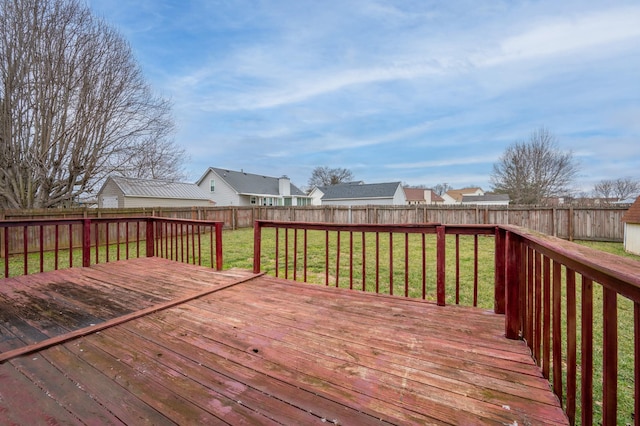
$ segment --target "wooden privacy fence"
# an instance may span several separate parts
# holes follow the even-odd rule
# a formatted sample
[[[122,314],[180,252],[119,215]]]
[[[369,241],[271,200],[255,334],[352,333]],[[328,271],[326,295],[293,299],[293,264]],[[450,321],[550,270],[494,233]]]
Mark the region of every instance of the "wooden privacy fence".
[[[637,262],[556,238],[532,233],[520,227],[508,225],[457,225],[425,224],[421,226],[407,225],[343,225],[316,223],[257,221],[254,232],[254,273],[262,271],[289,279],[363,291],[432,300],[439,305],[459,304],[460,274],[473,275],[464,291],[472,290],[474,295],[465,299],[468,305],[476,306],[479,281],[479,255],[490,252],[491,259],[481,269],[492,269],[493,311],[505,315],[505,336],[511,339],[524,339],[544,377],[549,380],[568,417],[570,424],[592,425],[640,424],[640,315],[640,276]],[[461,255],[459,248],[459,239],[471,239]],[[465,262],[467,271],[461,271],[461,256],[473,260]],[[485,244],[484,249],[478,250],[478,244]],[[449,276],[455,277],[455,286]]]
[[[266,220],[347,224],[421,224],[426,223],[515,225],[560,238],[567,239],[622,242],[624,237],[624,226],[621,220],[629,205],[592,207],[490,206],[434,205],[390,206],[369,205],[360,206],[239,207],[134,208],[122,209],[53,209],[14,211],[0,211],[0,220],[43,219],[113,218],[130,216],[145,217],[149,216],[196,220],[221,221],[226,229],[252,228],[255,220]]]

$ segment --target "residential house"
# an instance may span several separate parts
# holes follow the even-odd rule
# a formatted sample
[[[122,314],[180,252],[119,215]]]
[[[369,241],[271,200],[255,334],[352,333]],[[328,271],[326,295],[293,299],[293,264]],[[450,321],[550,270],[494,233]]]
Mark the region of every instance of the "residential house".
[[[510,202],[510,198],[508,194],[492,194],[486,193],[483,195],[463,195],[462,197],[461,204],[466,205],[495,205],[508,206]]]
[[[98,208],[159,207],[181,207],[204,206],[214,206],[214,201],[196,185],[192,183],[174,182],[162,180],[129,178],[117,176],[109,176],[104,183],[98,193]]]
[[[217,206],[301,206],[311,204],[311,198],[290,182],[288,176],[271,177],[238,171],[209,167],[196,184],[214,200]]]
[[[481,188],[477,187],[472,187],[470,188],[466,188],[454,190],[450,190],[443,194],[442,197],[444,201],[443,204],[461,204],[463,196],[480,196],[486,194]]]
[[[638,255],[640,255],[640,197],[638,197],[622,218],[622,222],[624,223],[624,247],[625,251]]]
[[[362,205],[406,205],[406,198],[405,193],[400,182],[365,184],[362,182],[352,182],[348,183],[327,186],[315,187],[309,195],[312,197],[314,205],[341,205],[345,206]]]
[[[440,196],[430,189],[405,187],[404,189],[406,200],[408,205],[422,205],[441,204],[445,201]]]

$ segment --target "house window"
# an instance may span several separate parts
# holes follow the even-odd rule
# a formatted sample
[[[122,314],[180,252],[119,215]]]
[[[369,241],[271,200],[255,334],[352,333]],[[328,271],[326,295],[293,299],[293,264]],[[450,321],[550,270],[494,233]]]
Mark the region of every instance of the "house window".
[[[215,181],[216,180],[212,179],[210,181],[210,192],[214,192],[215,190]]]
[[[292,206],[292,198],[290,197],[285,197],[284,200],[284,206]]]

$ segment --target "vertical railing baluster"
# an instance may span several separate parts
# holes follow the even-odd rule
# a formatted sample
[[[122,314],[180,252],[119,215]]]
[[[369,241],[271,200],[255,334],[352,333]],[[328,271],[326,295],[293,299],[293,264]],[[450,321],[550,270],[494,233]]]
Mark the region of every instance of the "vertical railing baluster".
[[[110,257],[110,249],[109,240],[110,224],[109,222],[105,222],[106,232],[105,245],[106,243],[106,261],[108,264]],[[56,230],[56,235],[57,233],[57,228]],[[56,236],[56,240],[57,242],[57,238]]]
[[[505,314],[505,298],[506,258],[506,233],[498,227],[496,227],[494,237],[495,254],[494,265],[494,312],[497,314]]]
[[[341,237],[340,231],[337,231],[337,240],[336,244],[337,248],[336,249],[336,278],[335,287],[339,287],[339,277],[340,273],[339,269],[340,263],[340,235]]]
[[[526,325],[524,336],[527,342],[529,349],[533,352],[534,341],[533,343],[534,329],[534,304],[535,300],[534,293],[534,271],[533,248],[527,246],[526,267],[526,300],[525,305],[526,309],[525,311],[526,319],[525,323]]]
[[[278,277],[279,275],[279,229],[277,226],[275,229],[275,276]]]
[[[140,221],[136,221],[136,257],[139,258],[140,258],[140,247],[141,243],[140,234]]]
[[[426,237],[424,231],[421,235],[421,249],[422,271],[422,299],[425,300],[426,298]]]
[[[460,238],[460,234],[455,234],[455,304],[458,305],[460,298]]]
[[[478,236],[477,233],[474,237],[474,275],[473,306],[476,307],[478,306]]]
[[[559,400],[562,407],[563,396],[562,379],[563,372],[562,369],[562,341],[561,328],[562,324],[561,317],[562,300],[561,291],[561,264],[553,260],[553,316],[552,327],[553,343],[552,347],[553,357],[553,389]]]
[[[202,255],[201,232],[202,230],[201,225],[197,225],[197,239],[198,255],[197,253],[198,259],[198,265],[202,266]],[[195,265],[195,260],[194,263]]]
[[[9,260],[10,256],[9,249],[9,228],[10,227],[7,226],[3,227],[4,239],[4,274],[5,278],[9,278]],[[56,251],[56,266],[57,264],[57,249]],[[57,230],[57,226],[56,224],[56,228]],[[56,241],[57,243],[57,238]]]
[[[99,222],[95,222],[94,225],[94,231],[95,237],[94,235],[95,247],[95,263],[99,265]]]
[[[298,245],[297,247],[298,241],[298,230],[296,227],[294,230],[294,238],[293,259],[293,280],[296,281],[297,279],[297,255]]]
[[[362,291],[366,291],[366,241],[365,232],[361,232],[362,244]]]
[[[540,353],[541,349],[542,329],[542,283],[541,254],[538,252],[534,252],[534,293],[535,297],[534,306],[535,304],[534,313],[535,317],[534,322],[534,333],[533,352],[532,350],[533,357],[539,367],[541,364],[541,357]]]
[[[349,289],[353,290],[353,236],[353,231],[349,231],[349,266],[350,264],[349,271]]]
[[[125,221],[125,243],[126,247],[125,252],[125,259],[129,259],[129,221]]]
[[[634,302],[634,376],[634,425],[640,425],[640,302]]]
[[[605,286],[603,290],[603,391],[602,424],[607,425],[614,425],[617,421],[617,381],[618,361],[617,357],[618,353],[617,312],[617,292]]]
[[[329,231],[325,229],[325,285],[329,287]]]
[[[376,252],[375,260],[376,288],[376,294],[379,294],[380,272],[380,236],[379,232],[375,232],[375,254]]]
[[[41,273],[44,271],[44,227],[43,225],[39,225],[39,269]]]
[[[548,380],[550,376],[551,337],[551,312],[552,308],[551,299],[551,262],[548,257],[544,256],[543,261],[543,304],[544,308],[543,319],[543,328],[542,332],[543,336],[543,341],[542,345],[543,357],[542,369],[543,375]]]
[[[69,268],[73,267],[73,239],[72,224],[69,224],[68,230],[69,250]]]
[[[304,275],[303,280],[306,284],[307,280],[308,258],[308,234],[307,229],[304,229],[303,237],[304,239],[303,263]]]
[[[445,226],[437,226],[437,238],[436,247],[437,253],[436,259],[437,265],[437,304],[440,306],[445,306],[446,302],[446,292],[445,288],[446,284],[446,233]]]
[[[117,253],[116,260],[120,261],[120,235],[121,223],[122,222],[118,221],[116,223],[116,237]]]
[[[393,238],[393,232],[390,232],[389,235],[389,286],[390,290],[388,294],[393,295],[394,280],[394,274],[393,270],[394,270],[393,266],[394,260],[393,251],[394,253]]]
[[[581,422],[584,426],[593,424],[593,284],[592,280],[582,276],[582,297],[581,304],[582,308],[581,323]],[[639,338],[636,334],[636,343]],[[636,387],[638,385],[636,380]],[[636,372],[638,371],[636,366]]]
[[[25,226],[23,226],[23,267],[24,275],[28,275],[28,228],[25,224]]]
[[[575,271],[566,268],[566,314],[567,318],[566,322],[567,346],[567,394],[566,413],[571,424],[575,424],[576,400],[576,355],[577,351],[576,344],[576,276]]]
[[[409,233],[405,233],[405,287],[404,296],[408,298],[409,292]]]
[[[288,279],[289,255],[289,229],[285,227],[284,231],[285,235],[285,264],[284,269],[285,275],[285,279]]]

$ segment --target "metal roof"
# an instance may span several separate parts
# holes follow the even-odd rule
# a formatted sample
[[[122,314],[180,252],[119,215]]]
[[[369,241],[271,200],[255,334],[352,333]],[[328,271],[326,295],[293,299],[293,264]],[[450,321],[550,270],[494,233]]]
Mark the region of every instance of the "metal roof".
[[[383,198],[392,198],[395,194],[399,185],[402,184],[399,182],[392,182],[388,183],[366,184],[342,184],[318,187],[319,190],[324,193],[322,200],[349,199]]]
[[[125,197],[138,197],[161,198],[183,199],[196,200],[211,200],[210,196],[194,183],[173,182],[162,180],[142,179],[130,178],[115,176],[108,177],[118,186],[123,193]]]

